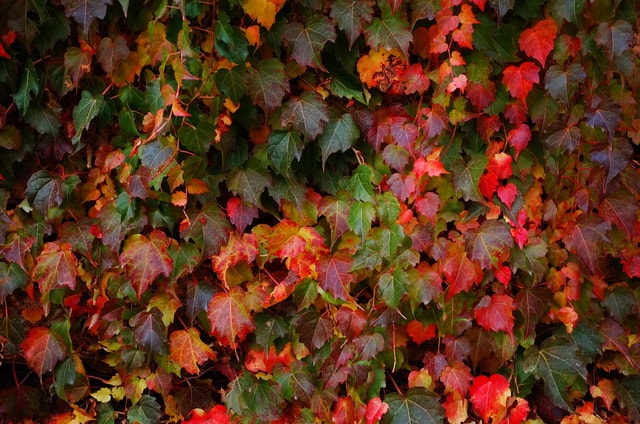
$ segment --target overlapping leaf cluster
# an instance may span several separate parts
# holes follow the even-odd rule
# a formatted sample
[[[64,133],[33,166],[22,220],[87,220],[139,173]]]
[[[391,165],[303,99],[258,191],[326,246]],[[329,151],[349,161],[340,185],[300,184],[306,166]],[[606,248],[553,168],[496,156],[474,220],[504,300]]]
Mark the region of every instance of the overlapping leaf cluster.
[[[50,422],[228,422],[472,422],[640,422],[640,239],[638,157],[640,134],[637,13],[633,0],[554,1],[452,0],[374,1],[236,0],[222,1],[1,0],[0,5],[0,365],[0,421],[43,420]]]

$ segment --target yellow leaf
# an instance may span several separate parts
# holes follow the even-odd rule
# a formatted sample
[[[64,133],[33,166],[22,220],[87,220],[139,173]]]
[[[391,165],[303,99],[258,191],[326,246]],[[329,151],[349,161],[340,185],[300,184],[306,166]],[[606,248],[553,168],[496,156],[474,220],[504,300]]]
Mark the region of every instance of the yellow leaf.
[[[269,0],[245,0],[243,3],[243,9],[250,17],[258,21],[258,23],[267,29],[270,29],[275,22],[275,17],[277,13],[281,8],[285,1]]]
[[[209,189],[207,185],[203,180],[197,178],[193,178],[188,182],[187,187],[187,192],[190,194],[194,195],[203,194],[209,192]]]
[[[111,390],[105,387],[104,387],[93,393],[90,395],[99,402],[101,403],[105,403],[110,402],[111,398]]]

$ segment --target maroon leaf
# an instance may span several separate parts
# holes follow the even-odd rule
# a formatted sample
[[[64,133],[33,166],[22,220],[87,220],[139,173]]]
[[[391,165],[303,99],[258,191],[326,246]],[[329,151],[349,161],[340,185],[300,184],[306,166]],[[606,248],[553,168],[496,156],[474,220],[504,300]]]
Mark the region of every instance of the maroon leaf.
[[[207,315],[211,324],[211,334],[216,337],[221,344],[234,348],[248,336],[255,329],[255,325],[251,316],[243,303],[243,292],[238,288],[234,288],[230,293],[216,293],[209,303]]]
[[[362,33],[366,24],[370,22],[373,16],[373,0],[367,0],[353,1],[351,0],[338,0],[332,3],[330,17],[335,20],[339,28],[347,34],[349,41],[349,49],[353,44]]]
[[[487,220],[481,224],[477,230],[470,230],[465,236],[465,241],[470,258],[478,263],[484,270],[500,263],[509,256],[510,250],[513,246],[513,239],[507,225],[500,221],[494,220]]]
[[[296,22],[289,23],[286,28],[284,34],[284,38],[291,47],[291,58],[295,60],[302,66],[308,66],[327,71],[321,61],[321,55],[324,45],[329,41],[335,41],[336,37],[335,28],[327,18],[322,16],[315,15],[307,21],[306,25]]]
[[[356,280],[354,275],[349,272],[353,262],[352,258],[347,253],[336,253],[334,255],[322,258],[318,270],[318,280],[322,288],[330,293],[334,298],[345,300],[349,299],[350,284]]]
[[[264,59],[258,63],[255,68],[249,68],[249,92],[254,103],[261,107],[266,114],[270,115],[275,109],[281,105],[285,94],[289,92],[290,88],[284,65],[283,63],[276,59]]]
[[[610,223],[601,220],[599,217],[593,216],[580,219],[568,230],[564,240],[567,247],[570,251],[574,252],[590,272],[594,273],[599,269],[598,262],[601,250],[598,245],[601,242],[608,240],[607,234],[610,229]]]

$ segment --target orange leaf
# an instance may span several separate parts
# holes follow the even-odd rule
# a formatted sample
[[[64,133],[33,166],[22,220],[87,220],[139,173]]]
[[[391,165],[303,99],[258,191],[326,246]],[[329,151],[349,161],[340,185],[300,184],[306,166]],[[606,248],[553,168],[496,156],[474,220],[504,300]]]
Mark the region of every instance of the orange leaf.
[[[462,396],[457,392],[453,392],[449,394],[448,393],[446,401],[442,404],[446,412],[446,416],[449,424],[462,424],[467,420],[468,416],[468,401]]]
[[[159,230],[155,230],[150,233],[148,238],[141,234],[135,234],[128,238],[124,245],[119,260],[121,266],[125,268],[127,275],[139,299],[151,283],[161,274],[167,277],[171,275],[173,265],[173,261],[167,252],[169,241],[165,233]]]
[[[471,402],[474,408],[482,418],[486,424],[491,420],[498,420],[504,417],[507,409],[507,401],[511,394],[508,380],[503,376],[499,374],[495,374],[490,377],[482,375],[475,378],[472,385],[469,390]]]
[[[416,344],[421,344],[426,341],[433,339],[436,335],[436,330],[437,328],[435,324],[429,324],[425,325],[419,321],[415,320],[411,320],[407,326],[407,333]]]
[[[244,10],[251,18],[256,20],[257,22],[268,30],[275,22],[275,17],[277,13],[281,8],[285,1],[263,0],[244,0],[242,5]]]
[[[65,358],[66,354],[64,350],[64,345],[49,328],[41,327],[34,327],[29,330],[24,340],[22,341],[21,346],[24,352],[24,356],[30,368],[34,370],[40,377],[44,374],[52,370],[59,361]]]
[[[38,282],[40,291],[44,299],[48,299],[48,294],[52,289],[59,288],[66,286],[73,290],[75,289],[76,279],[78,272],[78,261],[72,252],[70,243],[60,243],[50,242],[45,244],[43,250],[37,258],[35,267],[33,272],[34,280]],[[48,311],[48,307],[45,306],[45,315]],[[44,303],[48,306],[48,300]]]
[[[186,370],[189,374],[199,374],[200,371],[199,366],[209,360],[214,360],[216,356],[215,352],[206,344],[200,338],[199,331],[195,328],[191,327],[186,330],[177,330],[171,333],[169,343],[170,355],[170,359]]]
[[[403,64],[402,58],[403,54],[396,49],[389,50],[381,47],[377,50],[371,50],[368,55],[361,56],[357,63],[357,70],[361,81],[366,84],[369,88],[377,87],[384,91],[388,89],[394,81],[398,80],[396,69],[398,66]]]
[[[538,22],[531,28],[524,30],[520,36],[518,41],[520,48],[530,57],[535,59],[543,66],[548,55],[554,48],[554,43],[558,29],[555,19],[549,18]]]
[[[212,267],[224,284],[228,287],[227,278],[227,271],[239,263],[244,262],[250,264],[255,260],[258,250],[257,237],[253,234],[243,234],[241,237],[234,233],[229,239],[226,245],[222,246],[218,254],[212,256]]]
[[[235,287],[228,293],[216,293],[212,298],[208,305],[208,318],[211,324],[211,334],[216,337],[221,344],[232,348],[236,348],[238,343],[243,341],[250,333],[254,331],[255,325],[247,309],[242,301],[243,293],[239,288]]]

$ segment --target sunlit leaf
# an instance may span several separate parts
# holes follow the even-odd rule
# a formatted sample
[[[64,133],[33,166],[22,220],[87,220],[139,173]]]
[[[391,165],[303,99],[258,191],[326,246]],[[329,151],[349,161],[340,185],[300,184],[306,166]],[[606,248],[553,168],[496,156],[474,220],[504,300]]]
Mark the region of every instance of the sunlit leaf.
[[[233,290],[229,293],[216,293],[209,303],[207,315],[211,324],[211,332],[221,344],[234,348],[248,336],[256,328],[252,318],[243,303],[242,298],[242,293],[238,290]]]
[[[530,57],[535,58],[543,67],[549,53],[553,50],[558,27],[554,19],[548,18],[537,22],[534,26],[523,31],[519,38],[518,42],[521,49]]]
[[[71,290],[75,289],[78,270],[78,260],[72,253],[70,244],[59,244],[54,242],[50,242],[45,244],[43,249],[36,261],[34,271],[34,280],[38,282],[40,291],[46,299],[51,290],[67,286]]]
[[[474,408],[486,422],[497,420],[504,416],[507,408],[507,401],[511,394],[509,382],[503,375],[495,374],[489,377],[482,375],[475,378],[469,390],[471,402]]]
[[[124,267],[139,299],[155,279],[161,275],[168,277],[171,275],[173,264],[171,257],[167,254],[168,240],[164,232],[155,230],[147,236],[140,234],[134,234],[126,240],[119,258],[120,265]]]
[[[191,374],[198,374],[200,370],[199,366],[204,364],[208,360],[215,359],[216,355],[210,347],[201,340],[198,330],[195,328],[189,328],[186,330],[177,330],[171,333],[169,341],[170,358]]]

